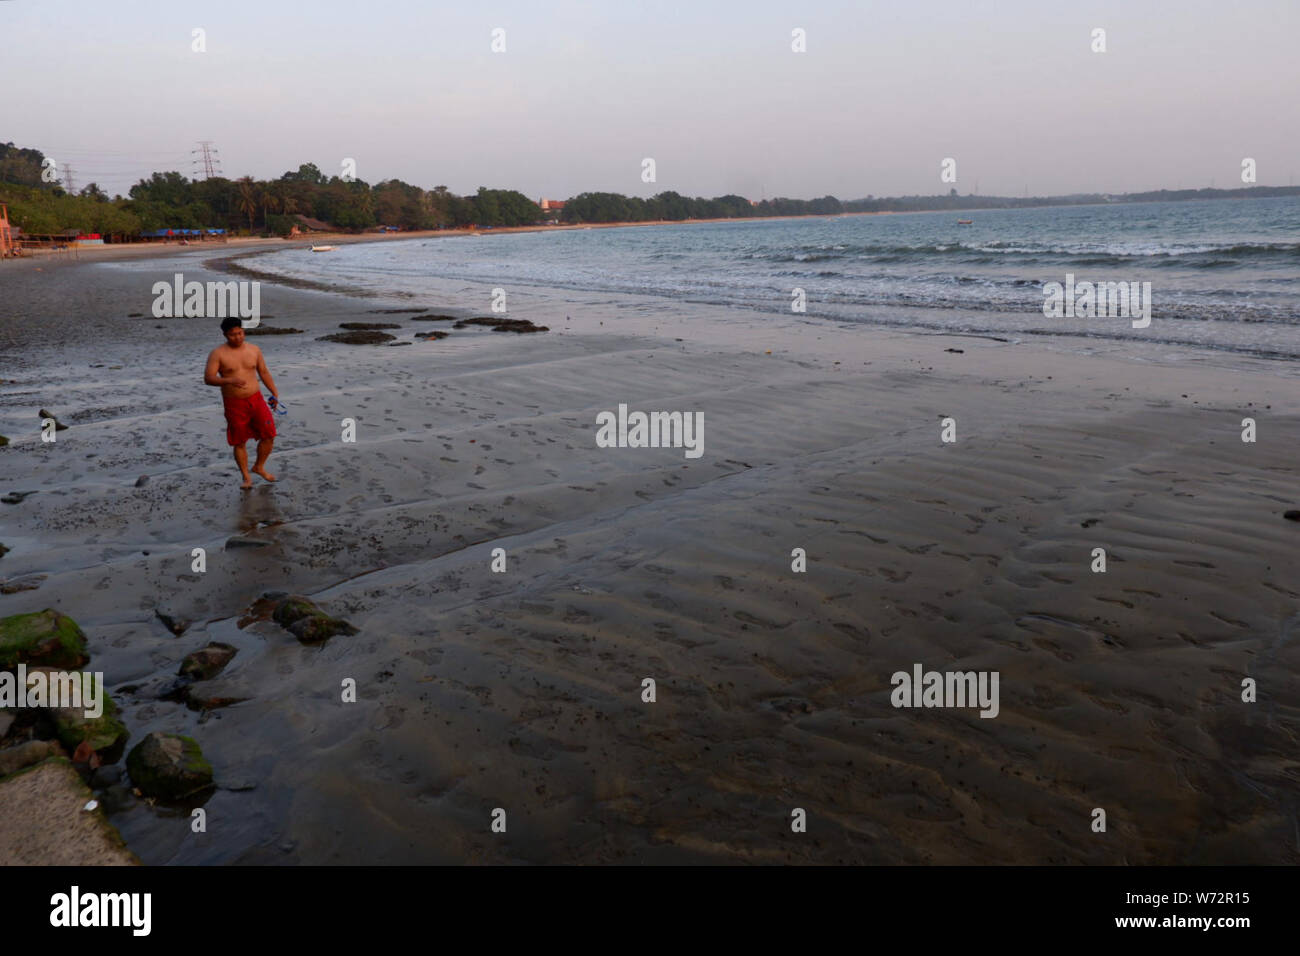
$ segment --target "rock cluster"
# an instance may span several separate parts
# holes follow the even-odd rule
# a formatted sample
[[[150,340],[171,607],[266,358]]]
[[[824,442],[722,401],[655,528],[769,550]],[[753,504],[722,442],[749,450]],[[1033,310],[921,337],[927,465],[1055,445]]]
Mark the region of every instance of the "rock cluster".
[[[281,599],[275,606],[271,616],[273,620],[294,635],[302,644],[319,644],[338,634],[352,635],[357,633],[357,629],[347,621],[333,617],[320,609],[309,599],[300,595],[291,595]]]
[[[108,782],[105,799],[130,799],[117,781],[121,774],[109,766],[121,760],[130,734],[120,717],[118,705],[101,686],[94,698],[87,696],[92,675],[82,670],[90,661],[85,634],[73,619],[51,608],[38,612],[0,618],[0,701],[10,709],[0,710],[0,788],[5,788],[31,766],[68,758],[94,781]],[[143,796],[166,800],[182,799],[212,786],[212,771],[195,740],[173,734],[151,733],[126,756],[132,784]],[[180,681],[185,687],[215,677],[236,654],[232,646],[213,642],[187,656],[180,666]],[[77,707],[65,696],[71,681],[82,681],[83,695]],[[181,634],[188,624],[159,614],[173,633]],[[212,702],[202,695],[194,695],[204,702],[205,708]],[[20,698],[17,684],[20,676],[23,682]]]

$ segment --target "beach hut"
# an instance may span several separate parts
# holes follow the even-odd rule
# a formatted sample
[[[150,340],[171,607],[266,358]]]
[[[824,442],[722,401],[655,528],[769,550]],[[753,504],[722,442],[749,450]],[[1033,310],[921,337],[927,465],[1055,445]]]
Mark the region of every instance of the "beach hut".
[[[296,214],[294,218],[302,231],[307,232],[334,232],[334,228],[327,223],[301,214]]]

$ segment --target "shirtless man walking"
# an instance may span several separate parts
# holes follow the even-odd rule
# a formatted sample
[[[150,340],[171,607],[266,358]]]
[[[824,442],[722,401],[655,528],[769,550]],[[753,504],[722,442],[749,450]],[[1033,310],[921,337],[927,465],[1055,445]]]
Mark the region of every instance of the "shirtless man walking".
[[[204,384],[221,387],[227,426],[227,436],[243,478],[242,489],[252,488],[252,482],[245,443],[251,438],[258,438],[256,462],[251,470],[267,481],[274,482],[276,476],[266,471],[265,466],[272,449],[276,432],[272,413],[260,393],[257,378],[262,380],[278,403],[278,392],[258,346],[245,343],[245,335],[240,318],[228,317],[220,323],[227,344],[215,348],[208,357],[204,377]]]

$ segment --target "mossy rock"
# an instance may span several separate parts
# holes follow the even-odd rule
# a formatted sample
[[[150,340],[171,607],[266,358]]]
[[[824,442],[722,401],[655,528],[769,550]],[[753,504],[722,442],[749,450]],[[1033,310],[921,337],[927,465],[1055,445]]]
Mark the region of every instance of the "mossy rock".
[[[274,607],[272,613],[272,619],[283,627],[287,627],[299,619],[310,615],[324,613],[308,598],[301,595],[290,595],[281,599]]]
[[[9,669],[20,663],[77,669],[89,662],[85,635],[72,619],[51,609],[39,612],[9,616],[0,620],[0,668]]]
[[[339,634],[352,635],[357,633],[357,629],[347,621],[332,617],[320,612],[298,619],[287,628],[302,644],[319,644]]]
[[[0,436],[0,447],[6,447],[9,443],[9,439],[1,434]]]
[[[184,658],[178,672],[180,676],[200,681],[211,679],[221,672],[237,653],[236,647],[218,642],[211,642],[205,647],[191,653]]]
[[[304,644],[319,644],[338,634],[351,635],[357,633],[357,629],[347,621],[333,617],[321,610],[309,599],[300,595],[292,595],[281,600],[272,613],[273,620],[289,631]]]
[[[120,758],[130,733],[118,716],[118,708],[107,692],[102,692],[102,711],[100,715],[92,718],[85,715],[85,707],[44,708],[52,719],[59,740],[70,753],[74,753],[84,741],[98,754],[105,763],[111,763]]]
[[[127,768],[134,786],[147,796],[167,800],[180,800],[213,786],[213,771],[196,741],[187,736],[156,732],[150,734],[130,751],[127,758]]]

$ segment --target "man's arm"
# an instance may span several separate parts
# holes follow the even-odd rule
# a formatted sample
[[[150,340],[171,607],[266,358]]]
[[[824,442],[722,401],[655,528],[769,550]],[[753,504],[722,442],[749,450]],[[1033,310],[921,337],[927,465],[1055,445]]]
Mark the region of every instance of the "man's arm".
[[[222,378],[220,374],[220,367],[218,355],[218,350],[214,349],[208,357],[204,375],[204,384],[212,386],[233,385],[237,387],[242,385],[242,381],[236,377],[230,377]]]
[[[256,369],[258,374],[278,402],[278,392],[265,361],[264,356],[259,347],[258,352],[258,357]]]

